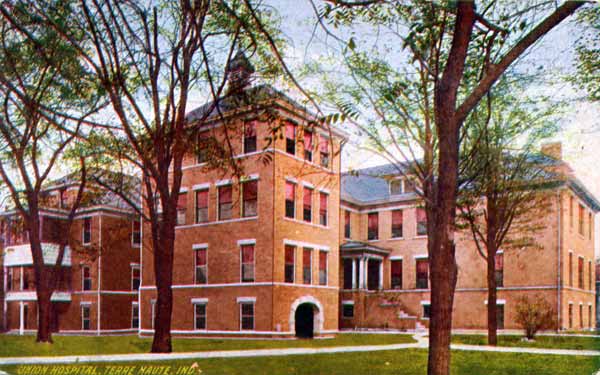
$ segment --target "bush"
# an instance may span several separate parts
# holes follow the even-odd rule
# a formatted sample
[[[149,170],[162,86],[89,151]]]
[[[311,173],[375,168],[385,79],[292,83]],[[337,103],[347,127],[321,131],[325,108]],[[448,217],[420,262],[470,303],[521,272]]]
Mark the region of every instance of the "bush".
[[[524,329],[526,338],[532,340],[539,330],[550,329],[556,327],[555,312],[552,306],[542,297],[538,296],[531,300],[526,297],[519,298],[516,308],[516,322]]]

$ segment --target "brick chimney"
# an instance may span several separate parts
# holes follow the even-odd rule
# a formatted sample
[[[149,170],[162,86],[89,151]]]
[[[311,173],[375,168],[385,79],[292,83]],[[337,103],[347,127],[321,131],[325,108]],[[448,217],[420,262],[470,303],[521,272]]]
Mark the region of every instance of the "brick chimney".
[[[541,146],[541,153],[554,159],[558,160],[562,160],[562,144],[559,140],[558,142],[552,142],[546,143]]]

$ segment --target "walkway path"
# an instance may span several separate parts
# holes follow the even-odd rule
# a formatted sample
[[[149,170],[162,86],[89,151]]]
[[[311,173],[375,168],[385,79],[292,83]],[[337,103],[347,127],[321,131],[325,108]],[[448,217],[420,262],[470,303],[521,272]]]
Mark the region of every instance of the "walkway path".
[[[125,362],[194,359],[247,357],[301,355],[337,353],[365,352],[410,349],[427,349],[428,339],[425,333],[417,333],[413,336],[418,343],[383,345],[353,346],[343,346],[323,348],[301,348],[242,350],[212,351],[184,353],[152,354],[147,353],[135,354],[92,355],[78,356],[34,357],[16,357],[0,358],[0,365],[39,364],[66,364],[100,362]],[[452,344],[451,348],[455,350],[495,352],[524,353],[554,355],[600,356],[600,351],[586,350],[552,349],[509,347],[498,347],[475,345]]]

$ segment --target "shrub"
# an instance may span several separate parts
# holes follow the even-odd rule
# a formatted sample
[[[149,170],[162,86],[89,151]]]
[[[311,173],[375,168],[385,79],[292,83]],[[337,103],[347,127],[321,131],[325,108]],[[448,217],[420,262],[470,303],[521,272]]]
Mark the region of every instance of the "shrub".
[[[524,329],[527,339],[533,339],[539,330],[550,329],[556,327],[555,312],[552,306],[542,296],[538,296],[530,300],[528,297],[522,297],[518,299],[516,310],[516,322]]]

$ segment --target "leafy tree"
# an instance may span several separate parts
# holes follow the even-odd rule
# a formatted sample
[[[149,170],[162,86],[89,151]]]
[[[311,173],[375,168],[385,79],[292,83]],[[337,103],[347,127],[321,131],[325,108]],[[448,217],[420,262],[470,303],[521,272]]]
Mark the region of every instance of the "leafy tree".
[[[450,335],[452,324],[452,309],[457,277],[454,237],[458,195],[460,150],[464,123],[480,101],[510,66],[539,39],[582,6],[584,2],[567,2],[557,7],[547,2],[526,3],[491,1],[432,2],[371,0],[363,1],[330,0],[318,10],[319,23],[331,35],[345,44],[344,62],[358,88],[337,102],[339,108],[349,114],[361,114],[364,109],[378,120],[359,125],[379,149],[385,149],[384,155],[400,166],[403,173],[416,174],[421,181],[420,187],[427,216],[428,247],[431,287],[431,309],[428,374],[448,374],[450,370]],[[361,39],[356,32],[346,39],[339,38],[330,28],[342,29],[356,25],[387,34],[384,53],[378,56],[376,50],[370,47],[373,41]],[[423,160],[415,163],[406,155],[416,155]],[[363,107],[351,106],[358,101]],[[409,140],[399,138],[406,133]],[[411,168],[404,167],[409,159]],[[371,35],[367,30],[360,35]]]
[[[589,100],[594,101],[600,100],[600,40],[598,36],[600,33],[600,7],[597,5],[591,5],[580,12],[577,18],[580,26],[583,29],[577,41],[576,47],[577,57],[577,73],[571,77],[571,81],[581,88],[587,91]]]
[[[516,322],[524,329],[526,338],[530,340],[534,339],[537,332],[541,330],[554,328],[557,324],[555,317],[556,313],[550,303],[540,296],[531,299],[526,296],[522,296],[518,301],[516,307]]]

